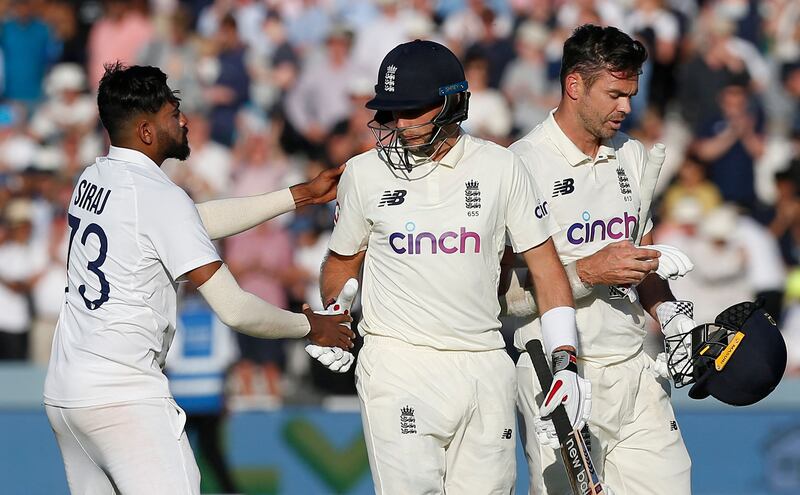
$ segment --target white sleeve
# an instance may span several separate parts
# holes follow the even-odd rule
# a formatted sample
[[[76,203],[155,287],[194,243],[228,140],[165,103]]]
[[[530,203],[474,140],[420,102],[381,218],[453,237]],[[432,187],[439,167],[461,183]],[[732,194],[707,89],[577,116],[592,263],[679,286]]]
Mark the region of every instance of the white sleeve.
[[[221,260],[208,235],[193,202],[185,192],[176,186],[168,188],[160,188],[152,192],[152,197],[142,196],[137,200],[140,233],[148,240],[157,256],[169,273],[173,280],[177,280],[189,271],[212,262]]]
[[[506,228],[514,252],[519,253],[532,248],[544,242],[559,230],[558,225],[548,211],[547,202],[542,200],[542,196],[535,183],[518,156],[514,155],[510,172],[506,208]]]
[[[223,323],[241,332],[254,337],[263,338],[283,338],[287,337],[300,338],[308,334],[310,330],[310,323],[305,315],[283,310],[272,305],[252,294],[242,290],[224,263],[198,290]]]
[[[290,190],[286,188],[275,192],[247,197],[231,198],[209,201],[195,205],[205,227],[211,239],[219,239],[240,233],[284,213],[294,210],[295,202]]]
[[[370,230],[370,225],[364,213],[359,194],[354,171],[356,167],[348,165],[341,177],[338,187],[334,228],[329,244],[329,250],[344,256],[351,256],[367,248]]]

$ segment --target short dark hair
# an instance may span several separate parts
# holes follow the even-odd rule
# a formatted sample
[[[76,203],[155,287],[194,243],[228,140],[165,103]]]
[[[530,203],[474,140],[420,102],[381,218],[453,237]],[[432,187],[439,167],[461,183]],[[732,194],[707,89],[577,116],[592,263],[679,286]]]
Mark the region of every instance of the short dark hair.
[[[575,29],[564,45],[560,75],[562,94],[565,89],[565,81],[568,74],[576,72],[585,80],[588,86],[592,85],[602,71],[621,72],[627,75],[638,74],[647,58],[647,52],[643,44],[613,26],[603,27],[590,24],[585,24]]]
[[[141,113],[156,113],[167,103],[179,105],[178,90],[172,91],[166,83],[167,78],[166,74],[156,67],[148,66],[133,66],[127,67],[118,61],[112,64],[105,64],[105,72],[100,82],[97,99],[100,119],[109,134],[112,144],[118,140],[120,132],[131,119]]]

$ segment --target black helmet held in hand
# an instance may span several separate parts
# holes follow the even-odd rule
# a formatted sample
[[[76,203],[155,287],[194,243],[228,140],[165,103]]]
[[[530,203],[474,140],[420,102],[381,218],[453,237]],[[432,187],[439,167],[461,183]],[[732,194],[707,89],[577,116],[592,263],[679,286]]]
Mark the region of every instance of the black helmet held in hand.
[[[668,366],[672,376],[684,378],[675,380],[677,388],[693,383],[689,396],[695,399],[704,399],[710,395],[724,403],[737,406],[754,404],[769,395],[778,385],[786,368],[787,352],[784,340],[773,318],[756,303],[743,302],[730,307],[718,315],[714,323],[699,325],[690,331],[667,338]],[[687,339],[691,339],[692,356],[673,352]]]

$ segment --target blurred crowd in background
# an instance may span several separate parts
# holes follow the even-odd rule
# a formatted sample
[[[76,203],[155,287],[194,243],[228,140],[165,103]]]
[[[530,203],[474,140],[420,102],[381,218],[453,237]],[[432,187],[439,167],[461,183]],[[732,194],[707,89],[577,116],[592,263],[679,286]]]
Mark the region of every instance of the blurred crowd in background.
[[[472,95],[465,131],[507,146],[543,120],[558,101],[561,46],[574,28],[583,23],[614,25],[642,41],[650,52],[625,130],[649,147],[663,141],[669,150],[658,190],[656,240],[685,250],[696,264],[693,272],[672,285],[676,296],[695,301],[696,321],[710,321],[729,304],[760,297],[780,323],[788,344],[791,372],[800,373],[800,49],[800,0],[139,0],[8,0],[0,2],[0,339],[0,359],[47,363],[54,326],[62,303],[68,238],[65,212],[76,177],[108,149],[107,139],[97,116],[95,93],[105,62],[156,65],[168,74],[170,87],[180,90],[181,108],[188,117],[191,154],[186,163],[164,163],[164,170],[197,201],[271,191],[305,180],[374,146],[374,138],[367,126],[373,115],[363,105],[372,95],[380,61],[396,44],[417,38],[435,39],[452,48],[462,59]],[[220,252],[243,287],[279,307],[297,310],[304,301],[319,309],[318,273],[333,223],[330,206],[302,209],[220,243]],[[208,366],[233,369],[228,387],[234,397],[276,400],[308,394],[351,393],[352,376],[335,376],[312,365],[299,342],[259,341],[220,328],[187,286],[181,322],[206,333],[183,335],[177,355],[189,356],[200,342],[215,342],[222,347]]]

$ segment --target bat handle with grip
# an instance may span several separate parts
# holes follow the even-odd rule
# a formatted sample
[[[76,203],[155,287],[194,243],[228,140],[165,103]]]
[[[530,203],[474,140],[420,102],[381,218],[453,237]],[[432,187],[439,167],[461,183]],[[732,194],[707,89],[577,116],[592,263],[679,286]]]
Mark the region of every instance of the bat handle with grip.
[[[542,388],[545,395],[552,385],[553,377],[541,342],[537,339],[533,339],[525,344],[526,349],[529,354],[538,379]],[[566,439],[573,430],[566,411],[563,405],[559,405],[552,413],[552,419],[560,443],[563,444]]]

